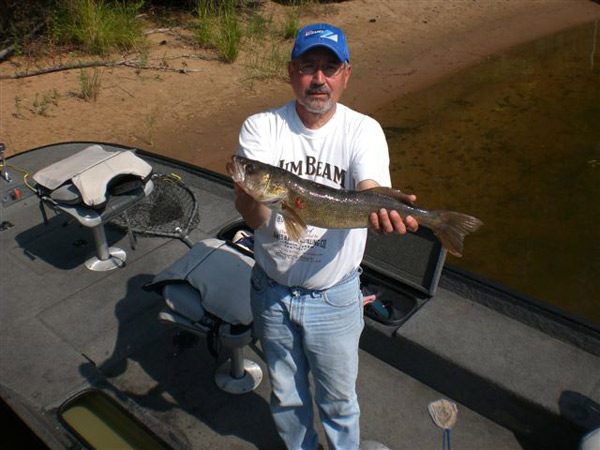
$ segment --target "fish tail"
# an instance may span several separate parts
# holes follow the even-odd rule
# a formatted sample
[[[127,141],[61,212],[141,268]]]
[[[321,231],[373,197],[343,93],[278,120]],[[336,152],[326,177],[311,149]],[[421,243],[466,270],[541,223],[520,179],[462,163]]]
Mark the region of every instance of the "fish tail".
[[[462,256],[464,237],[468,234],[477,230],[484,222],[472,216],[451,211],[439,211],[438,223],[432,227],[434,233],[440,240],[445,248],[452,254],[458,257]]]

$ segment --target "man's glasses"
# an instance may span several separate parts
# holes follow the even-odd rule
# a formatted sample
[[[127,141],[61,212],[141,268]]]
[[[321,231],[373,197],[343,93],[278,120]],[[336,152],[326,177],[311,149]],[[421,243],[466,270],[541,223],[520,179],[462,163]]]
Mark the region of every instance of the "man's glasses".
[[[328,78],[332,78],[337,76],[345,65],[344,63],[331,63],[319,64],[312,62],[302,62],[297,65],[299,72],[303,75],[313,76],[319,69]]]

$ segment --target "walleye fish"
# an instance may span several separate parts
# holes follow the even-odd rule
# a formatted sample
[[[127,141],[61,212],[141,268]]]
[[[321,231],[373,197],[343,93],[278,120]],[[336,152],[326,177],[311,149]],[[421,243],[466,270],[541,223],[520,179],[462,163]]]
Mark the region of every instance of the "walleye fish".
[[[305,234],[307,225],[330,229],[364,228],[369,226],[369,213],[382,209],[395,210],[403,217],[410,215],[416,219],[420,225],[430,228],[449,252],[456,256],[462,256],[464,236],[478,229],[483,223],[477,218],[457,212],[441,210],[427,210],[418,208],[409,201],[409,196],[394,188],[380,187],[359,191],[332,188],[309,180],[305,180],[294,174],[281,168],[236,155],[227,165],[227,169],[235,182],[240,185],[245,192],[262,204],[282,214],[288,236],[295,241],[301,240]]]

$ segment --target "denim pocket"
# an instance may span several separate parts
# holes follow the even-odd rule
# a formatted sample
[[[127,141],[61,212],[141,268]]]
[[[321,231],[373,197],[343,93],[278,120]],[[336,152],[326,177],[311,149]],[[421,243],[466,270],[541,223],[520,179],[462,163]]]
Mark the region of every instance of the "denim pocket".
[[[358,276],[354,276],[343,281],[339,284],[330,288],[322,293],[324,299],[330,306],[343,307],[348,306],[359,301],[360,292],[359,285],[359,280]]]

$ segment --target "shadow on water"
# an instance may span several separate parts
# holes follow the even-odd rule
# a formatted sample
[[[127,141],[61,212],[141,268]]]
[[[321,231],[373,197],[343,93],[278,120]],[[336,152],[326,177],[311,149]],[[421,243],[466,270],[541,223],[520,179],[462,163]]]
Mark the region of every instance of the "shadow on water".
[[[418,194],[420,204],[429,208],[458,210],[481,218],[486,226],[466,240],[464,258],[448,261],[600,324],[600,276],[600,143],[600,24],[595,22],[516,48],[420,92],[403,97],[374,114],[384,127],[390,147],[393,186]]]

